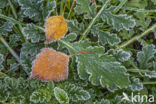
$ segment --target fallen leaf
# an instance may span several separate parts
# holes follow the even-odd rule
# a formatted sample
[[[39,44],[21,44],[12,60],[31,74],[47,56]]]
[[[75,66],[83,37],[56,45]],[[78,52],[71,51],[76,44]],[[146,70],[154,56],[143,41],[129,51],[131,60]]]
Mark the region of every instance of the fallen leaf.
[[[49,17],[46,21],[45,28],[46,35],[46,39],[45,44],[48,44],[54,41],[63,37],[64,37],[64,36],[68,30],[68,28],[65,20],[63,16],[51,16],[53,17]]]
[[[36,59],[35,59],[33,63],[32,70],[31,74],[30,79],[34,78],[37,79],[44,81],[51,81],[51,80],[56,82],[60,82],[59,81],[67,79],[68,75],[68,68],[69,56],[66,55],[60,52],[58,52],[53,49],[47,48],[43,48],[41,53],[38,54]]]

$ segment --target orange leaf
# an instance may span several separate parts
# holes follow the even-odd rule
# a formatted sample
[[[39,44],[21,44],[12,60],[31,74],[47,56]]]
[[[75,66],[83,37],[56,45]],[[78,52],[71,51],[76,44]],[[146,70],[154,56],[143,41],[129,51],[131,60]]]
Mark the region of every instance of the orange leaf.
[[[54,41],[63,37],[64,37],[64,36],[68,30],[68,28],[65,20],[63,16],[51,16],[53,17],[49,17],[46,21],[45,27],[46,29],[45,28],[46,35],[46,39],[45,44],[48,44]]]
[[[39,79],[43,81],[51,81],[51,80],[56,82],[60,82],[59,81],[67,79],[68,75],[68,70],[69,56],[66,55],[60,52],[58,52],[52,49],[48,48],[44,48],[43,50],[42,48],[42,52],[38,54],[36,59],[33,63],[32,70],[31,74],[30,79],[34,78]]]

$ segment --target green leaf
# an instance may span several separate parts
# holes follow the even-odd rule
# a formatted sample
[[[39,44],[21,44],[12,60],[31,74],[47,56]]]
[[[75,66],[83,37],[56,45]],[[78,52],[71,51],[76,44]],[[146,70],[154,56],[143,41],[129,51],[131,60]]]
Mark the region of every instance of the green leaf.
[[[131,53],[129,52],[123,51],[125,50],[120,49],[116,51],[112,49],[107,52],[109,55],[113,55],[113,57],[115,57],[118,61],[122,62],[126,61],[131,57]]]
[[[12,31],[12,30],[14,23],[10,22],[5,22],[0,28],[0,34],[3,35],[8,35],[8,32]]]
[[[15,104],[24,104],[25,100],[24,102],[25,98],[25,97],[21,95],[20,95],[16,97],[12,97],[12,103]]]
[[[83,23],[79,23],[76,19],[74,20],[68,20],[66,21],[68,26],[68,28],[71,34],[72,33],[76,33],[77,35],[81,34],[80,35],[84,32],[85,28],[85,25]]]
[[[103,21],[107,21],[107,24],[117,31],[119,31],[123,29],[128,30],[129,30],[135,26],[136,25],[135,20],[131,17],[133,16],[129,16],[126,14],[122,14],[116,15],[111,13],[111,9],[113,8],[110,8],[106,10],[105,9],[101,17]]]
[[[147,69],[151,67],[151,65],[149,61],[153,58],[154,58],[154,56],[156,52],[155,46],[153,45],[148,45],[144,47],[143,47],[142,51],[138,52],[137,55],[137,59],[139,63],[139,67],[142,69]]]
[[[102,100],[98,102],[99,101],[94,102],[94,104],[110,104],[110,101],[108,100],[102,99]]]
[[[32,0],[34,1],[30,0],[25,0],[27,1],[23,0],[17,0],[19,1],[19,5],[20,5],[22,10],[24,10],[24,15],[28,16],[29,18],[35,21],[44,21],[49,15],[50,17],[51,12],[55,10],[53,9],[57,6],[56,5],[55,1],[49,2],[47,2],[44,6],[43,1],[44,0]]]
[[[62,89],[57,87],[54,88],[54,93],[55,97],[58,101],[60,104],[68,104],[69,102],[68,94]]]
[[[101,41],[102,45],[108,44],[112,46],[114,46],[114,45],[119,43],[120,42],[120,38],[119,37],[118,38],[116,34],[112,34],[109,32],[104,31],[100,31],[98,35],[100,36],[98,36],[100,43]]]
[[[27,40],[31,40],[32,43],[36,43],[42,41],[46,40],[45,39],[45,36],[43,32],[44,31],[42,31],[34,26],[34,24],[27,24],[27,26],[22,29],[22,31]]]
[[[5,8],[7,5],[8,4],[7,0],[0,0],[0,8]]]
[[[32,65],[32,63],[36,56],[40,51],[40,50],[44,45],[39,43],[35,44],[31,44],[33,43],[25,42],[27,43],[23,43],[22,46],[20,54],[20,59],[22,63],[23,68],[24,66],[25,71],[29,73]]]
[[[30,101],[32,101],[34,103],[44,103],[49,102],[51,98],[51,94],[48,90],[44,89],[40,89],[38,90],[33,92],[30,97]]]
[[[72,84],[68,83],[70,84],[66,85],[64,89],[67,91],[68,91],[69,99],[70,99],[74,102],[79,102],[89,100],[91,96],[90,96],[89,92],[85,90],[81,87],[74,85],[76,84]]]
[[[4,58],[2,54],[0,54],[0,70],[3,70],[4,66],[1,64],[4,62]]]
[[[11,47],[15,47],[19,45],[19,42],[22,42],[22,38],[21,35],[17,34],[11,34],[9,38],[9,46]]]
[[[120,42],[120,38],[115,34],[114,33],[110,34],[112,33],[106,31],[102,31],[101,29],[103,26],[103,24],[101,23],[97,23],[99,24],[94,25],[91,30],[91,32],[94,36],[98,36],[98,38],[99,42],[103,45],[108,44],[112,46],[114,46],[114,45],[119,43]]]
[[[101,85],[102,87],[106,87],[107,85],[107,88],[112,87],[119,86],[121,88],[127,87],[129,84],[128,75],[126,75],[126,71],[124,67],[112,57],[104,54],[104,49],[101,47],[83,47],[85,46],[81,44],[90,44],[85,42],[87,41],[84,41],[80,43],[79,44],[80,47],[79,47],[75,45],[74,44],[75,48],[80,48],[82,52],[83,51],[90,52],[92,50],[94,51],[88,54],[79,54],[75,57],[77,57],[78,69],[78,73],[81,79],[88,79],[88,75],[89,77],[89,79],[93,85]],[[115,76],[121,76],[117,79],[115,77]],[[116,80],[114,80],[115,78]],[[93,61],[90,61],[91,60]]]
[[[148,13],[140,12],[136,12],[135,14],[137,18],[136,21],[136,26],[138,27],[143,31],[148,28],[151,22],[151,18],[146,16],[149,14]]]
[[[92,0],[76,0],[76,7],[74,9],[77,14],[85,14],[84,17],[86,19],[92,19],[96,14],[96,4],[92,4],[90,7],[91,1]]]
[[[139,91],[143,89],[143,85],[140,81],[140,79],[134,77],[130,78],[132,79],[130,86],[129,86],[132,91],[134,92],[135,91]]]

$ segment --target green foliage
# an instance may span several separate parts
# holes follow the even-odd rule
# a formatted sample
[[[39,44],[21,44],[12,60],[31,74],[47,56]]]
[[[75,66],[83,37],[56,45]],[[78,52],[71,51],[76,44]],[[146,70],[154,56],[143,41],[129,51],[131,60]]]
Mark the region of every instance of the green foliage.
[[[101,85],[102,87],[106,87],[106,85],[109,90],[109,88],[113,89],[117,86],[121,88],[125,87],[129,85],[128,75],[126,75],[126,71],[124,67],[119,64],[113,57],[106,55],[102,55],[102,54],[104,51],[105,50],[101,47],[90,47],[85,49],[89,52],[89,51],[93,50],[95,52],[85,55],[83,54],[77,55],[78,68],[78,72],[80,76],[80,78],[84,79],[88,79],[88,73],[89,75],[89,79],[93,85]],[[116,80],[113,80],[117,74],[118,76],[119,74],[120,78]],[[88,60],[92,60],[91,62]]]
[[[36,21],[43,21],[50,15],[52,11],[54,11],[55,6],[56,8],[56,3],[54,1],[50,2],[47,2],[46,5],[43,4],[44,0],[32,0],[34,1],[29,0],[25,1],[26,0],[18,0],[19,4],[20,5],[22,10],[24,11],[23,14],[23,15],[27,16],[33,20]]]
[[[135,24],[135,20],[131,17],[133,16],[129,16],[126,14],[115,15],[111,13],[111,9],[113,8],[109,8],[109,9],[104,11],[101,17],[103,21],[107,21],[107,24],[117,31],[119,31],[123,29],[128,30],[134,27],[136,23]]]
[[[92,4],[90,7],[91,1],[92,0],[77,0],[76,3],[77,4],[75,8],[74,9],[77,14],[86,14],[84,15],[85,19],[92,19],[96,14],[96,10],[95,12],[96,8],[96,4]]]
[[[82,87],[77,86],[73,84],[70,84],[70,83],[66,85],[64,89],[67,91],[68,91],[69,99],[70,99],[74,102],[88,101],[86,100],[90,99],[90,93],[82,88]]]
[[[3,104],[151,104],[144,102],[129,102],[125,100],[121,101],[123,97],[123,93],[130,97],[132,92],[135,94],[146,95],[152,95],[156,96],[156,89],[155,85],[156,79],[156,32],[155,15],[156,11],[155,0],[94,0],[76,0],[72,10],[72,2],[75,0],[68,0],[64,14],[64,17],[68,26],[68,31],[64,38],[55,41],[47,45],[44,44],[45,38],[45,22],[48,17],[53,16],[62,15],[66,0],[0,0],[0,103]],[[69,71],[67,79],[56,83],[52,81],[44,82],[35,79],[29,80],[29,77],[31,73],[32,66],[37,54],[40,53],[42,48],[52,48],[60,52],[67,54],[70,58],[68,67]],[[70,13],[68,18],[69,11]]]
[[[68,94],[62,89],[57,87],[54,88],[54,93],[55,97],[58,101],[60,104],[68,104],[69,102]]]
[[[2,54],[0,54],[0,70],[4,70],[2,69],[4,68],[2,64],[3,64],[4,60],[4,58]]]
[[[32,103],[38,103],[36,104],[40,103],[44,103],[49,102],[51,98],[51,94],[50,91],[49,91],[45,89],[40,89],[38,90],[33,92],[30,97],[30,101],[34,102]]]
[[[35,28],[34,24],[27,24],[27,26],[23,28],[23,30],[22,31],[27,40],[31,40],[31,43],[36,43],[42,41],[46,40],[45,39],[45,37],[43,31],[39,30],[40,29]]]
[[[0,28],[0,33],[3,35],[8,35],[8,32],[12,31],[12,28],[14,24],[11,22],[5,22]]]
[[[149,46],[145,46],[142,51],[138,52],[137,55],[137,59],[139,63],[140,68],[143,69],[147,69],[151,67],[151,63],[149,62],[153,57],[154,59],[154,56],[156,52],[155,46],[153,45],[147,45]]]
[[[5,0],[1,0],[0,3],[0,8],[3,8],[7,6],[8,2]]]

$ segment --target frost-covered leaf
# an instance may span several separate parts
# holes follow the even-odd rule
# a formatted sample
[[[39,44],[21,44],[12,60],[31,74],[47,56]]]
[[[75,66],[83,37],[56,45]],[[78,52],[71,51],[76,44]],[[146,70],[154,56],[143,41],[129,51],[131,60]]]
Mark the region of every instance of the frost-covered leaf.
[[[143,89],[143,85],[140,81],[140,79],[134,77],[130,78],[132,79],[130,86],[129,86],[132,91],[139,91]]]
[[[34,44],[27,42],[25,43],[23,43],[22,46],[20,54],[20,59],[24,68],[26,72],[29,72],[31,68],[32,64],[32,62],[35,58],[37,53],[38,54],[40,51],[40,50],[44,45],[39,43],[35,44]]]
[[[90,99],[91,96],[90,96],[89,92],[85,90],[81,87],[77,86],[73,84],[70,84],[65,86],[65,90],[69,92],[68,93],[69,99],[70,99],[74,102],[86,101],[86,100]]]
[[[115,46],[114,45],[119,43],[120,42],[120,38],[116,36],[118,35],[114,34],[111,34],[110,32],[100,31],[99,33],[99,37],[98,37],[100,42],[104,45],[106,44],[110,44],[111,46]]]
[[[43,0],[32,0],[34,1],[30,0],[17,0],[19,1],[19,5],[20,5],[22,10],[24,10],[24,15],[25,15],[34,20],[35,21],[43,21],[49,16],[56,6],[56,5],[55,1],[48,2],[45,4],[43,4]]]
[[[21,95],[20,95],[16,97],[12,97],[12,103],[15,104],[24,104],[25,97]]]
[[[76,0],[76,7],[74,9],[77,14],[86,14],[84,15],[85,19],[91,19],[95,16],[96,12],[96,4],[95,3],[90,6],[91,2],[91,0]]]
[[[103,26],[103,24],[101,23],[94,25],[91,30],[91,31],[94,36],[98,36],[98,39],[99,41],[102,45],[109,44],[112,46],[119,43],[120,42],[120,38],[115,34],[114,33],[110,34],[112,33],[106,31],[102,31],[101,29]]]
[[[131,17],[133,16],[129,16],[126,14],[122,14],[116,15],[111,13],[111,9],[113,8],[110,8],[106,10],[105,9],[101,17],[103,21],[107,21],[107,24],[117,31],[119,31],[123,29],[128,30],[129,30],[135,26],[136,25],[135,20]]]
[[[85,25],[83,23],[79,23],[76,19],[74,20],[68,20],[66,21],[68,26],[68,28],[70,32],[71,33],[81,34],[80,35],[84,32],[85,28]]]
[[[8,32],[12,31],[12,30],[14,23],[10,22],[6,22],[1,26],[0,27],[0,34],[3,35],[8,35]]]
[[[94,104],[110,104],[110,101],[108,100],[102,99],[102,100],[98,102],[99,101],[94,102]]]
[[[148,15],[148,13],[140,12],[136,12],[135,14],[137,18],[136,21],[136,26],[139,27],[143,32],[146,28],[147,29],[151,22],[151,18],[146,16]],[[143,23],[143,21],[144,21],[144,22]]]
[[[44,41],[45,40],[45,36],[43,32],[44,31],[42,31],[34,26],[34,24],[27,24],[27,26],[22,29],[22,31],[27,40],[31,40],[32,43],[36,43],[40,41]]]
[[[7,87],[9,91],[10,90],[16,90],[14,89],[18,88],[18,83],[15,82],[12,78],[6,77],[4,79],[5,87]]]
[[[22,42],[22,37],[18,34],[11,34],[9,38],[9,46],[14,47],[18,46],[19,44],[18,43]]]
[[[32,101],[34,103],[44,103],[49,102],[51,98],[51,94],[50,91],[49,91],[45,89],[40,89],[38,90],[33,92],[30,97],[30,101]]]
[[[102,54],[104,52],[103,48],[99,47],[94,47],[96,48],[90,47],[86,49],[89,51],[94,50],[94,53],[88,54],[83,54],[77,55],[78,69],[78,73],[79,71],[80,78],[85,79],[87,78],[87,74],[89,74],[89,79],[93,85],[101,85],[102,87],[106,87],[113,90],[115,87],[115,90],[117,85],[119,88],[123,88],[128,86],[129,84],[128,75],[126,75],[126,72],[125,67],[124,67],[118,62],[116,62],[114,58],[110,56]],[[114,78],[117,76],[118,76],[118,78]],[[93,61],[90,61],[91,60]]]
[[[131,56],[130,52],[127,52],[121,49],[116,51],[118,52],[113,56],[116,57],[119,61],[123,62],[128,60]]]
[[[139,63],[139,67],[142,69],[147,69],[151,67],[151,64],[149,63],[150,59],[154,58],[154,54],[156,53],[156,50],[154,45],[149,45],[145,46],[142,50],[143,51],[138,52],[137,55],[137,59]]]
[[[0,70],[4,70],[2,69],[4,68],[2,64],[4,62],[4,58],[2,54],[0,54]]]
[[[7,0],[0,0],[0,8],[3,8],[7,6],[8,2]]]
[[[108,89],[113,91],[114,90],[118,87],[121,88],[127,87],[129,85],[129,81],[128,77],[129,77],[126,73],[125,67],[123,66],[118,62],[117,62],[115,58],[106,54],[104,54],[104,48],[100,47],[92,47],[90,42],[87,40],[83,40],[85,41],[78,42],[72,43],[74,44],[69,43],[70,45],[74,47],[74,51],[79,52],[91,52],[87,54],[80,54],[76,55],[77,59],[76,62],[77,60],[78,66],[77,64],[79,77],[84,80],[88,80],[89,77],[89,81],[94,85],[100,85],[103,87],[107,87]],[[69,49],[70,53],[74,53],[72,49]],[[116,78],[117,75],[120,78]]]
[[[55,97],[58,101],[60,104],[68,104],[69,102],[68,94],[62,89],[57,87],[54,88],[54,93]]]
[[[134,30],[128,30],[130,31],[124,30],[122,30],[119,35],[122,36],[123,39],[129,39],[133,36],[134,32]]]
[[[75,40],[76,40],[77,37],[76,33],[70,33],[68,34],[61,40],[71,42]],[[59,43],[58,49],[62,49],[66,46],[63,45],[65,44]]]

